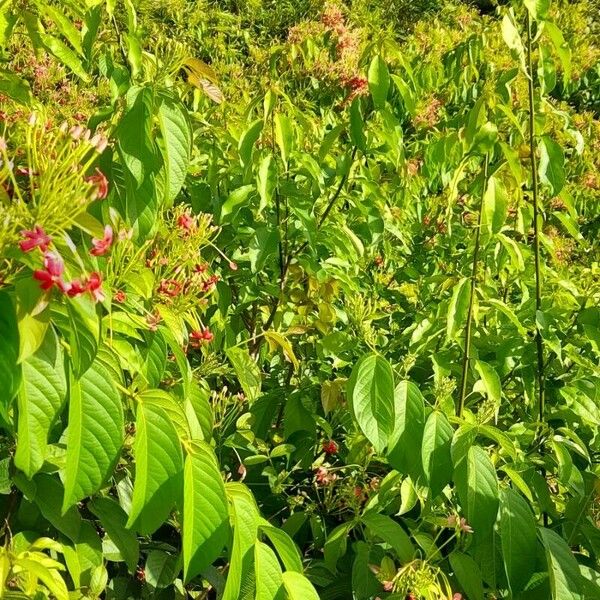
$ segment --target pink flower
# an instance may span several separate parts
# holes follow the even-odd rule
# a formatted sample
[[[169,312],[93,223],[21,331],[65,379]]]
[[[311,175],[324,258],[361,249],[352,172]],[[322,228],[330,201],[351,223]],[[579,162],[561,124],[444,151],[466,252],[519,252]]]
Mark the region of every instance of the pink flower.
[[[338,450],[338,446],[336,442],[333,440],[328,440],[330,441],[325,441],[322,446],[323,451],[327,454],[329,455],[333,455],[337,454]]]
[[[86,179],[87,182],[93,184],[96,188],[96,199],[101,200],[106,198],[108,194],[108,181],[105,175],[97,168],[95,170],[95,174],[88,177]]]
[[[51,242],[51,237],[47,235],[42,227],[36,225],[33,230],[26,230],[21,232],[25,239],[20,242],[19,244],[21,251],[28,252],[32,250],[36,247],[39,247],[42,252],[46,252]]]
[[[63,291],[67,290],[66,284],[62,281],[62,277],[64,270],[64,264],[62,258],[58,255],[52,252],[47,252],[44,256],[44,270],[38,270],[34,271],[33,276],[36,280],[41,281],[40,286],[44,291],[48,291],[55,285]]]
[[[195,220],[189,213],[185,212],[178,217],[177,222],[178,226],[183,229],[189,232],[194,228],[195,224]]]
[[[123,290],[119,290],[113,295],[113,300],[118,303],[124,303],[126,300],[126,294]]]
[[[229,264],[229,268],[234,271],[237,271],[238,267],[237,263],[230,261]]]
[[[81,295],[87,291],[87,284],[82,283],[80,280],[72,280],[74,281],[65,284],[65,290],[67,294],[71,297],[75,297]]]
[[[196,330],[191,332],[189,337],[190,337],[192,347],[199,348],[201,344],[211,342],[214,338],[213,334],[208,327],[201,330]]]
[[[93,246],[89,252],[94,256],[101,256],[107,253],[113,241],[113,232],[111,226],[107,225],[104,230],[104,237],[101,239],[93,238],[92,241]]]
[[[162,279],[158,291],[159,293],[174,297],[180,294],[182,290],[182,284],[174,279]]]
[[[104,302],[105,296],[102,290],[102,282],[101,275],[97,272],[93,272],[90,276],[86,286],[87,291],[89,291],[96,302]]]

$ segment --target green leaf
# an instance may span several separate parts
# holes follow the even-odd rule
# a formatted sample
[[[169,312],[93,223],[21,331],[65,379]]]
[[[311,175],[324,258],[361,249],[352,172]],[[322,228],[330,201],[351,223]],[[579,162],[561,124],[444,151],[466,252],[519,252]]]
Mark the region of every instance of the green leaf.
[[[394,412],[395,408],[393,371],[386,359],[379,355],[372,353],[362,357],[355,366],[348,384],[348,396],[354,414],[361,430],[378,452],[382,452],[388,441],[394,427]]]
[[[515,594],[523,590],[535,571],[536,557],[536,526],[534,516],[527,502],[514,490],[508,488],[501,491],[500,496],[499,529],[504,567],[511,592]]]
[[[53,329],[49,329],[41,347],[23,363],[23,378],[18,399],[18,415],[17,448],[14,459],[15,466],[21,470],[30,478],[42,467],[45,457],[49,431],[63,408],[66,395],[66,378],[62,353],[59,341]]]
[[[15,566],[19,566],[22,571],[30,574],[30,576],[40,580],[56,598],[56,600],[69,600],[69,594],[65,582],[62,577],[54,577],[52,571],[43,565],[39,560],[17,557]]]
[[[347,522],[341,524],[334,528],[332,532],[328,536],[323,549],[325,566],[333,573],[337,573],[337,563],[340,558],[346,554],[348,537],[354,525],[352,522]]]
[[[161,405],[151,401],[147,395],[140,394],[136,415],[136,434],[133,448],[136,470],[131,509],[127,526],[145,535],[153,533],[166,520],[174,505],[181,497],[183,469],[183,459],[181,446],[176,427],[168,414]],[[176,400],[171,397],[170,402],[175,404]]]
[[[16,311],[10,296],[5,292],[0,292],[0,339],[2,342],[0,345],[0,400],[3,414],[7,414],[10,403],[19,389],[21,382],[21,365],[18,364],[19,352],[19,334]]]
[[[161,135],[161,142],[159,146],[163,159],[163,167],[165,174],[165,206],[171,206],[181,189],[185,181],[191,157],[192,133],[186,108],[178,101],[165,93],[159,96],[160,102],[157,113],[157,117]]]
[[[285,596],[283,586],[283,580],[281,566],[273,550],[265,543],[257,541],[254,547],[254,552],[256,584],[256,595],[255,600],[284,600]]]
[[[175,555],[159,550],[151,550],[147,557],[145,566],[146,582],[156,589],[162,589],[168,587],[173,584],[181,569],[181,559],[179,555]]]
[[[227,350],[226,354],[234,369],[246,397],[250,403],[254,402],[260,394],[262,380],[260,368],[251,357],[246,347],[232,347]]]
[[[542,20],[546,18],[550,5],[550,0],[523,0],[523,3],[529,12],[531,16],[534,20]]]
[[[206,387],[202,387],[195,382],[192,382],[185,400],[185,408],[187,417],[190,424],[190,431],[192,435],[192,439],[202,439],[207,442],[211,440],[213,433],[213,415],[211,406],[209,400],[209,392]],[[190,411],[192,411],[201,433],[201,438],[193,435],[192,418]]]
[[[400,562],[404,564],[409,562],[414,558],[415,552],[414,547],[408,535],[401,526],[389,516],[382,514],[371,512],[362,516],[361,520],[373,534],[382,539],[392,547],[396,553]]]
[[[124,424],[123,409],[120,395],[117,391],[107,370],[97,361],[78,380],[70,371],[69,400],[69,411],[67,437],[66,464],[64,475],[65,494],[63,505],[63,512],[80,500],[95,493],[111,474],[118,459],[124,436]]]
[[[72,368],[77,379],[91,366],[97,353],[100,333],[100,321],[97,315],[95,305],[92,299],[86,296],[74,298],[67,304],[70,325],[69,336],[69,345],[71,352]]]
[[[41,9],[41,11],[47,15],[60,32],[67,40],[76,51],[78,54],[83,55],[83,52],[80,33],[70,19],[61,12],[45,2],[39,2],[38,5]]]
[[[384,108],[390,85],[390,75],[386,64],[381,56],[375,56],[371,62],[368,71],[368,79],[369,87],[375,107],[378,109]]]
[[[254,546],[257,539],[259,514],[253,495],[247,487],[240,483],[227,483],[226,492],[231,504],[231,519],[233,527],[233,543],[227,580],[222,600],[238,600],[241,596],[242,583],[251,579],[254,566]]]
[[[295,571],[299,573],[303,571],[300,552],[290,536],[282,530],[273,526],[267,521],[261,518],[259,521],[259,528],[261,532],[267,536],[275,548],[287,571]]]
[[[184,499],[182,545],[184,578],[186,583],[210,565],[220,554],[230,534],[229,528],[227,504],[224,485],[218,465],[212,449],[206,443],[197,441],[191,445],[190,451],[185,460],[184,473]]]
[[[459,583],[469,600],[484,600],[484,591],[482,578],[480,569],[474,559],[467,555],[457,551],[453,551],[449,557],[450,564]]]
[[[566,179],[564,164],[564,154],[562,149],[559,144],[547,136],[543,136],[539,144],[540,152],[539,170],[540,176],[540,181],[550,186],[553,195],[557,195],[565,185]]]
[[[82,62],[70,48],[59,39],[49,34],[43,32],[39,32],[39,37],[47,50],[52,54],[69,69],[86,83],[90,81],[90,77],[84,68]]]
[[[506,44],[509,48],[519,59],[521,68],[524,73],[527,73],[527,69],[525,57],[525,51],[520,34],[516,26],[513,13],[510,11],[505,14],[503,18],[501,27],[502,31],[502,36]]]
[[[285,571],[282,575],[284,587],[288,596],[288,600],[319,600],[319,597],[315,589],[308,579],[303,574],[293,571]]]
[[[23,105],[27,106],[31,105],[33,98],[31,91],[30,86],[28,81],[19,77],[12,73],[3,71],[4,72],[0,72],[0,93],[8,97],[14,101]]]
[[[489,400],[494,402],[495,406],[499,406],[501,401],[501,381],[495,369],[489,364],[479,360],[475,360],[475,368],[481,379],[486,394]]]
[[[277,112],[274,118],[275,130],[275,139],[281,153],[282,159],[287,169],[289,158],[294,146],[294,131],[292,122],[290,118]]]
[[[275,162],[272,155],[268,154],[262,159],[256,178],[256,184],[260,197],[259,212],[264,211],[271,203],[274,191],[277,185],[277,175]]]
[[[544,547],[548,568],[552,600],[583,600],[584,597],[581,592],[581,580],[582,576],[577,562],[565,540],[552,530],[540,527],[538,533]]]
[[[423,433],[425,422],[424,399],[416,384],[409,381],[400,381],[394,390],[395,414],[395,425],[389,440],[387,455],[390,465],[401,473],[408,474],[416,478],[421,474],[422,470],[420,449],[422,444]]]
[[[571,77],[571,50],[561,30],[557,26],[557,25],[549,21],[545,21],[544,24],[543,33],[547,34],[551,41],[562,65],[563,73],[563,81],[566,86]]]
[[[103,566],[103,559],[102,542],[96,529],[92,523],[88,521],[84,521],[76,514],[81,524],[77,538],[72,544],[63,542],[63,553],[66,565],[75,587],[86,587],[90,585],[93,575],[95,569]],[[78,512],[73,507],[67,514],[72,510]]]
[[[238,150],[241,162],[243,167],[247,167],[251,161],[254,147],[262,131],[264,124],[263,119],[257,119],[249,125],[240,138],[238,146]]]
[[[126,529],[127,515],[118,503],[107,497],[98,497],[88,504],[88,508],[93,514],[97,516],[101,524],[113,543],[117,546],[128,568],[130,573],[135,573],[139,558],[139,543],[136,535],[133,531]]]
[[[471,283],[469,278],[462,278],[454,288],[453,294],[448,308],[447,327],[447,339],[454,339],[458,333],[462,330],[467,318]]]
[[[50,312],[47,307],[47,301],[37,282],[33,279],[22,279],[15,284],[16,296],[16,307],[19,336],[19,362],[23,361],[36,352],[42,343],[50,323]]]
[[[429,416],[425,424],[421,453],[424,473],[432,498],[436,497],[450,480],[452,475],[451,442],[453,434],[453,429],[444,413],[433,411]]]
[[[253,184],[250,184],[239,187],[231,192],[221,207],[220,216],[221,221],[225,220],[230,221],[238,211],[248,200],[248,199],[255,189]]]
[[[501,182],[496,177],[492,176],[488,180],[485,193],[483,199],[483,207],[482,224],[487,227],[490,232],[494,234],[499,232],[502,228],[506,220],[508,207],[508,200],[505,188]]]
[[[350,107],[350,137],[353,144],[363,152],[366,152],[366,137],[364,131],[365,124],[360,109],[360,101],[357,97],[353,101]]]
[[[495,469],[487,453],[481,448],[477,446],[472,446],[463,460],[459,459],[454,472],[454,483],[464,513],[468,523],[474,529],[474,534],[481,538],[487,537],[492,534],[498,511],[499,498],[498,483]]]

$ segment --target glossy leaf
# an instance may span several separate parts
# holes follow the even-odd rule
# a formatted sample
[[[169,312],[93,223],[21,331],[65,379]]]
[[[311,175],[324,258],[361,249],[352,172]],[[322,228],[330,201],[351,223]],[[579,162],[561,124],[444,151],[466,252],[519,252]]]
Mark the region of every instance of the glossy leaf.
[[[446,416],[438,411],[433,411],[428,417],[425,424],[421,453],[424,474],[429,488],[433,497],[437,496],[451,479],[452,463],[450,450],[453,430]]]

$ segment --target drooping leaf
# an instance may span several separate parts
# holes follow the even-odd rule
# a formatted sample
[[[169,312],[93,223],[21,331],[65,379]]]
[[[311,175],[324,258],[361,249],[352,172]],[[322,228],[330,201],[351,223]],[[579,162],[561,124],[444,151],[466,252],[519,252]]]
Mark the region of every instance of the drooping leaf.
[[[492,366],[485,362],[478,360],[475,363],[475,368],[481,378],[485,392],[489,399],[493,402],[495,406],[499,406],[501,401],[501,381],[496,371]]]
[[[408,381],[400,381],[394,390],[395,412],[395,425],[389,440],[387,455],[390,465],[402,473],[409,474],[418,478],[421,472],[421,449],[423,433],[425,422],[424,399],[415,383]]]
[[[445,414],[438,411],[433,411],[426,420],[423,436],[421,451],[423,470],[432,497],[437,496],[451,479],[452,474],[451,445],[453,430]]]
[[[564,154],[560,145],[551,138],[547,136],[543,136],[539,144],[540,152],[539,171],[540,181],[550,186],[553,195],[557,195],[563,188],[566,181],[566,177],[564,165]]]
[[[582,593],[582,578],[579,566],[569,547],[563,538],[554,531],[540,526],[538,533],[544,547],[548,568],[552,600],[584,600]]]
[[[376,108],[380,109],[384,107],[390,84],[390,75],[386,64],[384,60],[381,56],[377,55],[373,59],[370,64],[368,71],[368,79],[369,87],[374,104]]]
[[[387,360],[378,354],[368,354],[360,359],[355,366],[348,384],[348,396],[354,414],[361,430],[378,452],[382,451],[388,443],[390,435],[394,427],[394,414],[395,408],[393,371]]]
[[[136,416],[136,434],[133,448],[136,468],[131,509],[127,526],[133,528],[143,534],[150,534],[158,528],[168,516],[174,505],[181,498],[183,465],[182,450],[176,427],[169,415],[160,404],[150,401],[147,395],[140,395]],[[171,397],[169,402],[176,403],[175,399]]]
[[[510,589],[514,595],[524,589],[535,570],[536,554],[536,531],[535,518],[529,506],[522,496],[510,488],[500,491],[499,529],[504,567]]]
[[[459,460],[454,472],[454,482],[462,508],[468,523],[472,528],[479,539],[487,537],[492,534],[498,511],[499,498],[498,483],[495,469],[487,453],[478,446],[470,446],[467,455],[463,460]]]
[[[319,596],[314,587],[306,577],[301,573],[293,571],[287,571],[282,574],[284,587],[287,593],[289,600],[319,600]]]
[[[447,326],[447,339],[454,339],[462,329],[465,323],[467,317],[470,293],[470,280],[467,278],[463,278],[455,285],[448,309]]]
[[[69,342],[71,353],[72,368],[76,377],[81,377],[94,361],[98,349],[100,330],[100,322],[95,309],[95,305],[91,298],[84,296],[71,299],[67,306],[67,310],[69,317]]]
[[[226,354],[233,367],[244,392],[247,398],[250,403],[257,399],[260,394],[262,381],[260,369],[257,364],[251,357],[247,348],[243,347],[234,347],[227,350]]]
[[[19,353],[19,335],[16,311],[10,296],[5,292],[0,292],[0,340],[2,340],[0,347],[0,401],[2,404],[2,411],[5,415],[10,403],[19,389],[21,381],[21,367],[18,363]]]
[[[281,566],[273,550],[265,543],[257,541],[254,547],[254,555],[256,578],[256,600],[283,600],[285,596]]]
[[[69,398],[69,410],[67,440],[66,463],[64,473],[65,491],[63,511],[82,499],[95,493],[111,474],[120,452],[124,436],[124,419],[121,397],[114,385],[107,369],[96,361],[78,380],[70,371]]]
[[[467,598],[474,600],[484,600],[484,591],[482,578],[480,569],[475,560],[468,555],[457,551],[450,553],[449,559],[450,564],[458,581],[466,595]]]
[[[258,139],[262,131],[264,124],[263,119],[257,119],[249,125],[247,129],[243,133],[240,138],[238,146],[238,150],[242,166],[246,167],[250,164],[252,157],[254,146]]]
[[[225,489],[217,461],[211,448],[206,443],[197,441],[191,445],[190,451],[185,459],[184,476],[183,528],[182,541],[184,580],[188,581],[209,566],[220,554],[230,534]]]
[[[260,532],[267,536],[275,548],[287,571],[295,571],[299,573],[303,571],[300,552],[290,536],[283,530],[273,526],[269,522],[264,519],[259,519],[259,528]]]
[[[392,547],[396,553],[401,563],[405,564],[409,562],[414,558],[415,550],[413,545],[408,535],[400,525],[390,517],[386,515],[373,512],[370,512],[362,516],[362,521],[374,535],[382,539]]]
[[[277,113],[274,118],[275,130],[275,138],[280,150],[283,161],[287,168],[290,156],[294,146],[294,130],[292,122],[290,118],[280,113]]]
[[[494,234],[499,232],[506,221],[508,205],[508,198],[504,186],[496,177],[492,176],[488,180],[485,193],[483,199],[483,204],[484,208],[483,213],[482,224],[488,228],[490,232]]]
[[[17,448],[14,459],[16,467],[21,470],[30,478],[42,467],[45,457],[49,431],[64,405],[66,394],[66,378],[61,347],[54,330],[50,328],[47,332],[42,346],[23,363],[23,378],[18,399],[18,417]]]

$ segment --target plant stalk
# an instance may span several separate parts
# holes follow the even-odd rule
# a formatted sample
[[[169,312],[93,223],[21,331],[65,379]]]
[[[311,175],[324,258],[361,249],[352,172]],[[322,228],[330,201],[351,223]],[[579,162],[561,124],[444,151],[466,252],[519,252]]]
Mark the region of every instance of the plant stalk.
[[[463,414],[465,404],[470,353],[472,332],[472,326],[474,302],[478,269],[478,264],[481,242],[481,232],[482,216],[484,204],[484,199],[488,183],[489,157],[489,153],[486,153],[484,162],[483,185],[476,229],[475,247],[474,248],[470,286],[470,291],[464,342],[464,350],[462,364],[462,372],[459,405],[457,411],[457,415],[460,419]]]

